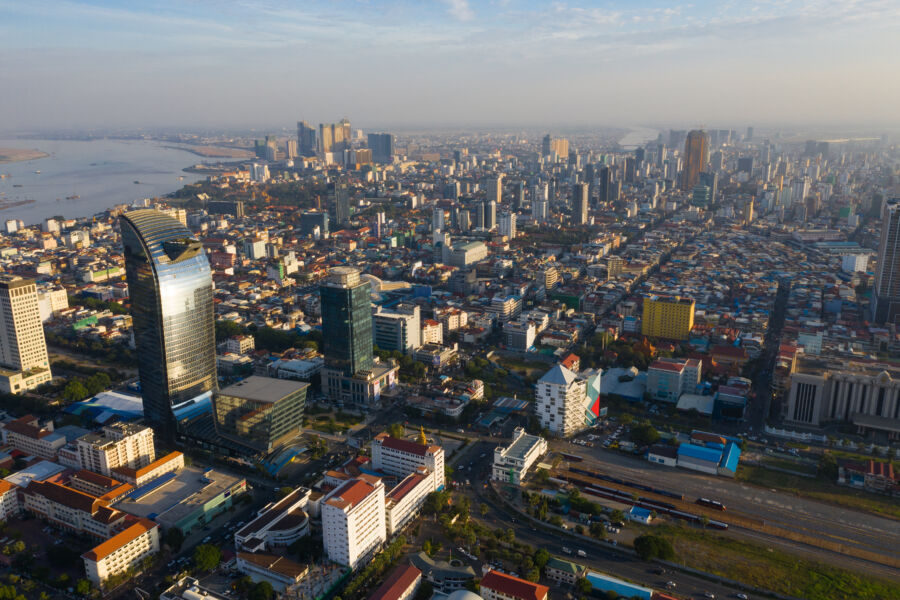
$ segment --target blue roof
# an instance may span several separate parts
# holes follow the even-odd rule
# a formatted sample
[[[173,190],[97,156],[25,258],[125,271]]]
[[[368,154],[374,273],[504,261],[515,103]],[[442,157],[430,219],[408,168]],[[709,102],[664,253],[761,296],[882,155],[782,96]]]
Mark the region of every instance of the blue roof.
[[[704,447],[691,444],[683,443],[678,448],[678,456],[685,456],[718,464],[722,455],[722,451],[711,448]]]
[[[621,596],[630,597],[637,597],[643,600],[650,600],[653,593],[653,589],[635,585],[619,579],[592,571],[588,571],[585,577],[591,584],[593,588],[604,592],[609,591],[613,591]]]
[[[635,506],[631,506],[633,507],[629,510],[629,514],[630,514],[636,517],[642,518],[646,518],[651,515],[651,511],[647,509]]]
[[[741,454],[741,451],[739,446],[733,442],[729,442],[723,454],[719,467],[728,470],[732,472],[736,472]]]

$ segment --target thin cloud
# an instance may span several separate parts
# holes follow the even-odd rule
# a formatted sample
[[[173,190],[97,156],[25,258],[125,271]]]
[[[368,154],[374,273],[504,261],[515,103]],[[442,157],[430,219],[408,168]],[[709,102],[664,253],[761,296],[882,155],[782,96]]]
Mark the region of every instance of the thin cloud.
[[[447,12],[456,19],[460,21],[469,21],[473,20],[475,15],[470,6],[468,0],[444,0],[444,3],[449,6]]]

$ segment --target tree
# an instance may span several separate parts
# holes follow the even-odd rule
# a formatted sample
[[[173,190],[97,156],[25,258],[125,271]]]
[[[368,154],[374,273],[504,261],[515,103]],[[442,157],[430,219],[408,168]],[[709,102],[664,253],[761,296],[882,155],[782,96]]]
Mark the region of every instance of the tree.
[[[838,469],[837,462],[834,456],[831,452],[823,452],[818,464],[818,476],[821,480],[832,482],[836,480],[838,476]]]
[[[651,534],[644,534],[635,539],[633,544],[635,551],[642,560],[649,561],[658,558],[665,560],[672,560],[675,556],[675,552],[669,540],[660,536]]]
[[[624,513],[620,510],[617,509],[612,511],[610,515],[610,519],[614,522],[624,522],[625,518]]]
[[[248,594],[248,600],[272,600],[274,597],[274,590],[271,584],[267,581],[260,581],[252,588]]]
[[[405,428],[403,424],[399,423],[395,423],[388,426],[387,431],[390,437],[397,439],[403,439],[405,432]]]
[[[90,581],[82,578],[77,581],[75,588],[76,593],[80,595],[85,596],[89,595],[92,587]]]
[[[660,436],[657,430],[649,422],[645,422],[633,427],[630,432],[631,438],[638,446],[649,446],[659,441]]]
[[[292,493],[294,490],[293,488],[285,486],[286,487],[281,487],[278,492],[278,498],[280,499],[284,498]]]
[[[482,502],[479,506],[479,511],[481,516],[483,517],[487,515],[489,511],[489,508],[487,504],[483,503]]]
[[[583,577],[578,579],[575,583],[575,588],[578,593],[585,596],[589,594],[592,591],[593,587],[589,580]]]
[[[217,546],[210,544],[200,544],[195,550],[193,556],[194,563],[197,568],[202,571],[210,571],[214,569],[219,565],[222,556],[221,551]]]
[[[71,402],[78,402],[85,399],[88,395],[88,389],[82,384],[80,380],[73,380],[66,385],[63,391],[63,396],[66,401]]]
[[[533,559],[534,564],[537,568],[542,569],[546,565],[549,560],[551,556],[547,550],[543,548],[539,548],[534,554]]]
[[[531,582],[538,582],[540,578],[540,570],[537,568],[533,568],[526,571],[525,579]]]
[[[603,523],[593,523],[590,527],[590,532],[592,536],[600,540],[605,539],[606,535],[606,528]]]
[[[173,552],[179,552],[184,542],[184,536],[182,531],[177,527],[171,527],[165,534],[164,542],[170,547]]]

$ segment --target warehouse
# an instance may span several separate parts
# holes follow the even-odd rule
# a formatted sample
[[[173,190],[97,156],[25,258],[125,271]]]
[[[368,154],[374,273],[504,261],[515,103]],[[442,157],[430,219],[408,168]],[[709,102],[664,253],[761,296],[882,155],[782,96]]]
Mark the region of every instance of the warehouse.
[[[722,454],[722,450],[715,448],[704,447],[691,444],[682,444],[678,447],[677,458],[677,465],[681,467],[714,475],[718,475],[718,468]]]

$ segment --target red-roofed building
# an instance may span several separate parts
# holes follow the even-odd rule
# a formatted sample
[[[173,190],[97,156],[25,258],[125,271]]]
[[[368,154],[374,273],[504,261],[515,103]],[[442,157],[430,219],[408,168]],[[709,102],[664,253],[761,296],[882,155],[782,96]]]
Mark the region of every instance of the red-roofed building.
[[[480,594],[484,600],[547,600],[549,588],[541,584],[533,583],[523,579],[492,570],[488,572],[480,582]]]
[[[330,560],[354,568],[365,561],[380,549],[387,537],[385,519],[385,496],[384,485],[379,478],[362,476],[345,482],[326,496],[320,504],[323,532],[324,549]]]
[[[401,565],[395,569],[376,591],[369,598],[369,600],[408,600],[414,597],[421,583],[422,577],[422,571],[412,565]]]
[[[398,477],[405,477],[417,471],[419,467],[425,467],[434,474],[434,491],[441,489],[445,485],[444,470],[444,453],[442,447],[435,445],[426,445],[406,440],[394,438],[383,432],[374,438],[372,445],[372,467],[377,471]]]
[[[564,367],[577,374],[580,370],[580,357],[573,353],[569,353],[568,355],[563,358],[560,362]]]
[[[428,495],[434,491],[434,474],[424,467],[419,467],[418,471],[409,475],[398,483],[386,496],[386,525],[388,536],[394,535],[412,520],[418,514]]]

